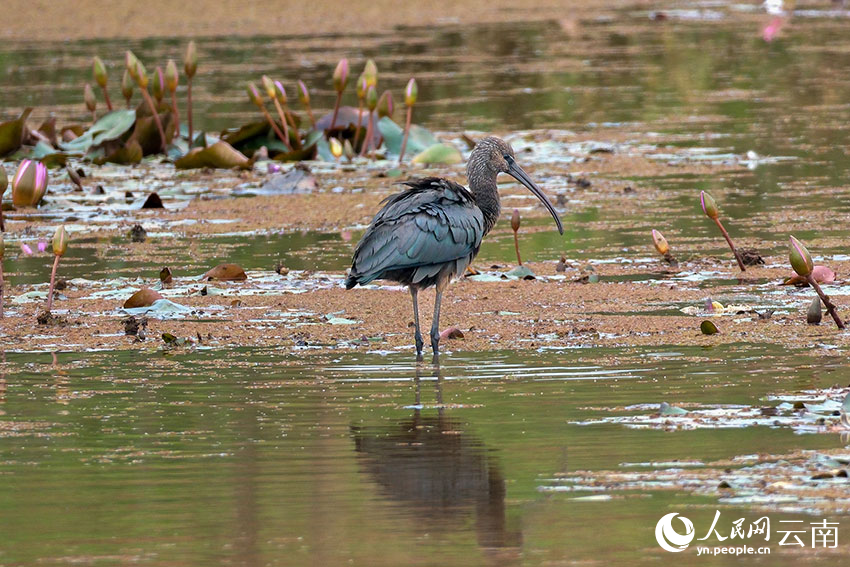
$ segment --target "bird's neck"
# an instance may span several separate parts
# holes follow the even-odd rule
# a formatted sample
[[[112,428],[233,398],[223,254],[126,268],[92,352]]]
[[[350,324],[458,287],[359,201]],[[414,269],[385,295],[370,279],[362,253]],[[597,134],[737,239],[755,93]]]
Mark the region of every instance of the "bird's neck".
[[[479,207],[483,214],[484,220],[484,234],[486,235],[492,229],[499,217],[501,208],[499,195],[497,187],[497,179],[498,172],[494,172],[477,170],[469,176],[469,185],[477,206]]]

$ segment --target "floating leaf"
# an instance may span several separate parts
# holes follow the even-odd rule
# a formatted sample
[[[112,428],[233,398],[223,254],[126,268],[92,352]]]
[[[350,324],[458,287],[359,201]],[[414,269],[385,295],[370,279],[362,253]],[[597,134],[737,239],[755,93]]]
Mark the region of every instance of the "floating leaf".
[[[156,301],[164,298],[158,292],[149,288],[143,288],[136,292],[123,303],[123,308],[128,309],[151,306]]]
[[[76,138],[69,142],[60,144],[60,148],[68,152],[85,153],[92,148],[100,145],[105,142],[119,139],[129,132],[136,121],[136,111],[131,109],[122,109],[107,113],[98,120],[87,130]]]
[[[673,406],[666,402],[662,402],[659,407],[659,414],[663,416],[673,416],[684,415],[688,413],[687,411],[679,407]]]
[[[440,333],[440,340],[453,339],[460,339],[465,337],[462,331],[456,327],[450,327]]]
[[[23,140],[24,126],[26,121],[33,109],[27,107],[18,118],[4,123],[0,124],[0,157],[4,156],[18,150],[21,146]]]
[[[439,143],[431,146],[415,156],[412,160],[413,163],[432,164],[455,164],[463,162],[463,156],[456,147],[445,144]]]
[[[250,169],[253,165],[253,161],[224,141],[220,141],[207,148],[194,148],[181,158],[175,161],[175,166],[179,169],[191,169],[207,167],[228,169],[233,168]]]
[[[528,266],[522,265],[524,266],[519,266],[509,271],[506,275],[511,278],[517,279],[530,280],[536,279],[536,276],[532,270],[527,267]]]
[[[205,280],[239,281],[246,280],[247,276],[242,267],[236,264],[227,263],[218,265],[202,275],[200,279]]]
[[[122,165],[127,165],[140,163],[143,157],[143,152],[142,148],[136,140],[130,139],[127,143],[102,158],[92,160],[99,165],[103,163],[114,163]]]
[[[40,161],[49,168],[51,167],[64,166],[67,162],[69,156],[67,153],[58,151],[43,141],[39,141],[34,148],[29,157]]]
[[[835,279],[835,273],[830,268],[820,265],[816,265],[812,270],[811,274],[817,283],[822,284],[834,283]],[[800,287],[804,287],[808,286],[808,281],[806,277],[796,274],[783,281],[782,285],[794,285]]]
[[[378,121],[377,126],[378,130],[383,138],[387,149],[390,154],[398,155],[400,151],[404,135],[403,129],[388,117],[383,117]],[[413,124],[410,128],[406,150],[406,154],[417,154],[422,152],[439,142],[430,131],[420,126]]]
[[[701,332],[706,335],[712,335],[718,333],[718,328],[713,322],[708,320],[701,321],[700,328]]]

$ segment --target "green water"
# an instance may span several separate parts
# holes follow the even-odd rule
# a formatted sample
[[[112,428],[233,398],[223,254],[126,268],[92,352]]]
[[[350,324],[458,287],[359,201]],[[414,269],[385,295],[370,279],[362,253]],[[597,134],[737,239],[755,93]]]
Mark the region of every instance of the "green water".
[[[600,416],[593,407],[659,402],[750,403],[773,391],[827,385],[847,379],[840,359],[825,361],[757,345],[739,345],[724,349],[582,349],[553,352],[453,353],[439,371],[427,366],[417,372],[406,354],[296,353],[274,350],[209,350],[171,355],[145,352],[70,354],[7,353],[2,367],[0,493],[1,564],[284,565],[353,564],[362,565],[500,565],[579,561],[651,564],[665,559],[652,534],[661,515],[682,509],[705,531],[715,508],[711,498],[659,492],[604,502],[573,501],[578,494],[550,495],[537,491],[559,472],[615,468],[625,462],[731,458],[740,454],[841,447],[838,435],[796,435],[789,430],[760,428],[671,432],[629,430],[619,426],[573,426],[567,422]],[[780,548],[771,556],[771,564],[792,565],[797,559]],[[724,514],[756,518],[754,512],[726,507]],[[680,565],[706,560],[684,553]],[[765,366],[796,368],[777,376]],[[772,521],[792,516],[775,512]]]

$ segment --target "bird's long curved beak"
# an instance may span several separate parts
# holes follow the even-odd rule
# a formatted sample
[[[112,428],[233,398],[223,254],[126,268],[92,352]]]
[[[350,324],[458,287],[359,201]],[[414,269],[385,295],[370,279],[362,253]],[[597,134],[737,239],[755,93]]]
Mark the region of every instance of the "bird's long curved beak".
[[[508,174],[516,179],[530,190],[545,206],[555,220],[559,233],[563,235],[563,225],[554,207],[539,187],[535,184],[524,170],[512,159],[508,159],[509,169]]]

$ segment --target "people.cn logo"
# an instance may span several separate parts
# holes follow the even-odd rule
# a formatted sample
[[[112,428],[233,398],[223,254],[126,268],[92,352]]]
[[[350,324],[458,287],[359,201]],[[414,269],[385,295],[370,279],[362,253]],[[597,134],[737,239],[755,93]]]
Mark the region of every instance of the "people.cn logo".
[[[695,536],[695,531],[692,522],[687,518],[683,516],[679,516],[679,520],[685,525],[685,534],[680,534],[674,529],[672,523],[673,519],[678,516],[678,513],[669,513],[662,517],[656,525],[655,534],[658,544],[665,550],[669,552],[680,552],[686,549]]]

